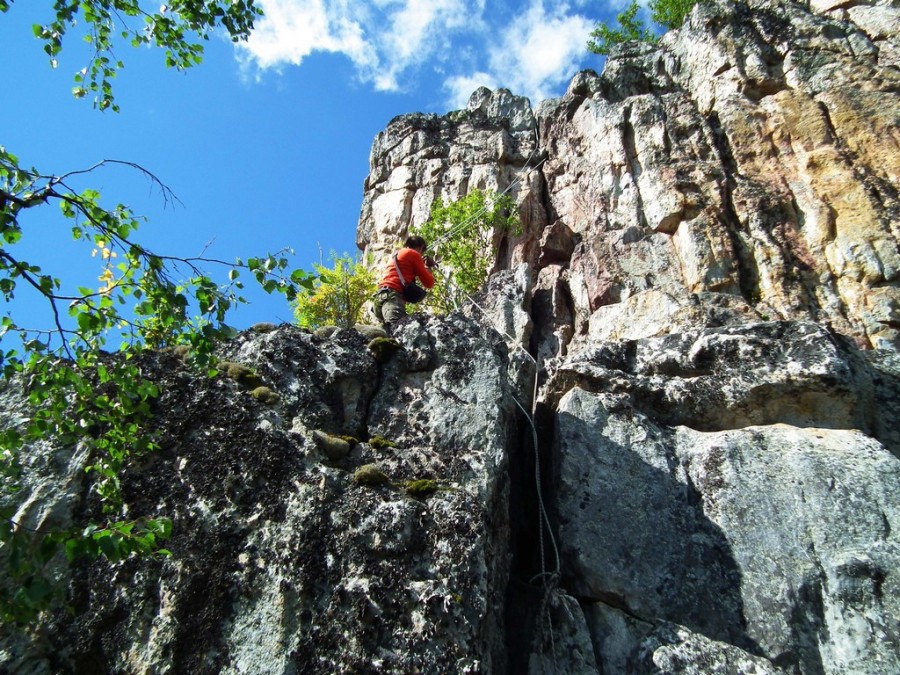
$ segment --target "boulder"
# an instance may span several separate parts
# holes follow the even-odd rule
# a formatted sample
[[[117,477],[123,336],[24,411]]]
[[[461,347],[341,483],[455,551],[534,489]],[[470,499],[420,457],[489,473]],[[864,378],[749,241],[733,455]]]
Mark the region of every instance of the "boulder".
[[[130,558],[114,564],[101,560],[76,565],[69,573],[72,610],[45,617],[40,633],[0,632],[0,671],[21,673],[112,672],[332,673],[337,672],[504,672],[506,655],[502,602],[508,574],[508,490],[505,470],[516,420],[502,341],[460,316],[452,321],[408,321],[400,341],[408,345],[414,332],[432,347],[432,362],[409,371],[405,358],[379,364],[367,348],[368,337],[345,329],[325,340],[290,326],[241,333],[222,349],[221,357],[247,364],[279,394],[277,406],[264,405],[229,378],[191,371],[173,355],[146,354],[141,367],[161,388],[155,420],[161,447],[145,465],[131,467],[123,474],[123,497],[130,513],[173,519],[172,557]],[[33,450],[48,470],[34,470],[22,504],[23,523],[51,523],[42,513],[70,513],[52,522],[64,527],[77,517],[103,517],[72,481],[80,474],[71,447],[44,456]],[[359,468],[375,464],[381,480],[358,480]],[[6,412],[28,409],[11,393],[3,399]],[[417,481],[428,481],[432,489],[413,489]]]

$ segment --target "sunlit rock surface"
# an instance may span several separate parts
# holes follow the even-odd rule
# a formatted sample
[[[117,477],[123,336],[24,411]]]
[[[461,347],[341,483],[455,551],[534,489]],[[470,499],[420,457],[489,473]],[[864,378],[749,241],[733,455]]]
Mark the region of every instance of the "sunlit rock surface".
[[[899,585],[900,461],[880,441],[859,431],[861,419],[877,413],[880,405],[869,399],[871,374],[850,345],[833,344],[809,325],[760,324],[618,344],[615,356],[602,349],[562,365],[566,392],[557,404],[554,452],[564,587],[584,603],[596,601],[620,608],[654,626],[661,618],[800,672],[890,672],[900,667]],[[687,366],[684,359],[715,352],[714,360]],[[607,628],[597,628],[597,643],[610,639]]]
[[[897,348],[900,323],[897,180],[900,173],[900,72],[896,67],[898,8],[891,2],[825,3],[815,14],[796,2],[701,2],[682,29],[667,34],[658,46],[627,44],[612,52],[601,75],[585,71],[574,78],[565,96],[531,107],[528,100],[505,91],[477,90],[466,109],[444,117],[413,115],[397,117],[375,141],[360,220],[359,245],[379,257],[396,245],[410,226],[422,223],[435,196],[454,200],[473,188],[509,192],[518,202],[525,234],[501,243],[500,267],[528,262],[544,288],[557,288],[564,299],[555,316],[569,325],[572,341],[648,337],[716,321],[727,311],[728,321],[794,319],[824,321],[867,346]]]
[[[410,371],[404,350],[380,364],[367,347],[368,339],[356,331],[340,331],[325,341],[288,326],[265,334],[245,332],[228,345],[222,356],[250,367],[281,397],[277,405],[262,405],[231,379],[189,372],[175,357],[163,355],[145,360],[145,373],[160,383],[163,393],[157,404],[162,448],[143,466],[130,469],[123,484],[130,511],[168,516],[174,521],[173,558],[76,567],[72,585],[73,619],[61,612],[47,619],[33,643],[6,636],[0,656],[3,672],[140,672],[171,673],[504,672],[503,596],[508,575],[507,464],[516,408],[506,377],[506,349],[499,337],[468,321],[409,321],[398,339],[430,345],[430,361]],[[338,461],[328,460],[315,440],[316,432],[354,437],[350,454]],[[385,478],[381,485],[359,480],[359,468],[374,464]],[[77,515],[90,505],[64,503]]]
[[[505,90],[477,90],[465,111],[399,116],[374,141],[358,231],[359,246],[379,260],[426,218],[435,196],[454,200],[474,188],[511,192],[518,206],[524,233],[497,236],[498,265],[476,302],[445,318],[409,317],[388,338],[368,329],[307,332],[285,326],[263,333],[247,331],[221,347],[220,358],[252,368],[273,395],[264,403],[232,379],[192,372],[171,354],[146,356],[144,372],[162,385],[156,412],[162,450],[123,476],[129,514],[170,516],[175,523],[172,558],[78,565],[65,580],[71,610],[52,613],[31,633],[1,629],[0,671],[15,673],[652,673],[859,674],[900,672],[900,334],[898,16],[896,2],[729,2],[710,0],[656,46],[625,44],[611,55],[602,74],[578,73],[563,97],[535,105]],[[31,527],[65,527],[98,513],[83,473],[83,451],[46,445],[29,455],[26,488],[17,498],[17,519]],[[0,393],[0,411],[9,424],[29,413],[14,386]]]

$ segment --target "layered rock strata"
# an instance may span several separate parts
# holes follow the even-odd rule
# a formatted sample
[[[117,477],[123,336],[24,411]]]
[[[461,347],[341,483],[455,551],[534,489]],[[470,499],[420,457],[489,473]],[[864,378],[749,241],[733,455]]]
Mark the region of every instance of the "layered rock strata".
[[[567,327],[566,341],[649,337],[692,326],[745,320],[796,319],[826,322],[868,347],[897,347],[900,342],[900,277],[898,176],[900,172],[900,72],[897,68],[898,10],[893,3],[841,3],[810,9],[798,2],[700,2],[682,29],[666,34],[658,46],[628,44],[612,52],[601,75],[585,71],[574,78],[565,96],[531,107],[528,100],[504,91],[477,90],[466,109],[443,117],[415,114],[395,118],[373,145],[358,236],[359,246],[378,258],[394,247],[410,228],[425,221],[433,198],[457,199],[473,188],[508,192],[516,198],[525,231],[521,237],[500,242],[499,268],[526,262],[536,275],[538,293],[553,294],[553,318]]]
[[[505,672],[504,596],[509,572],[506,467],[517,407],[506,379],[505,344],[470,321],[422,321],[409,322],[388,348],[367,348],[369,339],[355,331],[341,331],[326,340],[287,326],[270,333],[243,333],[221,355],[252,370],[276,396],[263,403],[223,373],[213,378],[190,371],[172,355],[147,356],[143,361],[144,374],[159,383],[163,393],[156,403],[161,449],[143,464],[126,469],[122,491],[130,513],[170,517],[173,522],[172,557],[75,565],[68,601],[73,617],[62,609],[31,631],[17,633],[8,625],[0,634],[0,671],[11,673],[172,673]],[[22,500],[16,520],[42,527],[63,528],[84,517],[101,518],[85,495],[84,454],[81,459],[29,472],[25,493],[37,498]],[[16,388],[9,387],[1,400],[6,412],[23,409]]]

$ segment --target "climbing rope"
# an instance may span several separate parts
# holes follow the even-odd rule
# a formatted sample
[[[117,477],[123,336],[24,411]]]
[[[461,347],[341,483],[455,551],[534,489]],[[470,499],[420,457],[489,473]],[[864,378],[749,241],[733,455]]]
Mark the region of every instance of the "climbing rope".
[[[539,439],[534,418],[538,396],[538,380],[540,372],[540,363],[514,337],[501,328],[491,325],[494,329],[503,334],[514,347],[519,350],[532,362],[534,369],[531,411],[527,410],[517,398],[513,396],[513,400],[528,422],[531,431],[535,470],[535,486],[538,505],[538,539],[541,571],[528,581],[533,585],[539,579],[543,590],[539,613],[540,635],[539,647],[542,657],[545,644],[549,643],[551,660],[554,673],[558,672],[556,643],[551,612],[551,603],[558,589],[561,566],[559,550],[547,509],[543,497],[542,480],[540,466]],[[440,244],[469,227],[488,210],[485,206],[458,225],[451,228],[430,244],[429,249],[437,255]],[[535,123],[534,132],[534,146],[524,166],[524,173],[511,182],[498,196],[505,195],[522,182],[523,178],[539,168],[548,158],[543,159],[532,167],[528,166],[539,149],[538,129]],[[465,299],[487,319],[491,318],[487,311],[467,293],[459,289]],[[547,570],[547,556],[544,531],[552,546],[554,566],[552,570]],[[447,284],[452,283],[449,274],[438,268],[437,272]],[[460,303],[456,302],[458,310]]]
[[[544,502],[540,466],[539,439],[534,418],[537,402],[540,367],[538,360],[517,342],[516,338],[500,328],[491,326],[507,337],[511,344],[521,351],[534,364],[534,378],[532,392],[532,406],[529,412],[515,396],[513,401],[526,418],[531,430],[535,469],[535,485],[538,504],[538,532],[541,572],[530,579],[530,585],[540,578],[543,589],[539,618],[541,630],[540,650],[543,656],[543,646],[549,641],[554,674],[558,671],[556,663],[556,643],[551,612],[551,602],[557,590],[561,567],[559,550],[546,506]],[[437,255],[441,244],[474,224],[487,210],[486,205],[465,220],[449,229],[430,244],[428,250]],[[537,126],[535,122],[534,131],[534,146],[523,167],[523,173],[516,177],[498,196],[504,196],[521,183],[523,179],[539,168],[547,161],[546,157],[533,166],[529,166],[540,146]],[[551,571],[547,569],[547,556],[545,548],[545,530],[553,551],[554,567]],[[460,289],[463,296],[489,320],[491,315],[469,295]],[[448,285],[452,283],[449,275],[438,268],[437,271]]]
[[[461,223],[453,227],[432,242],[429,250],[436,252],[436,246],[449,238],[469,227],[478,218],[486,212],[486,208],[482,208],[477,212]],[[530,175],[531,172],[538,169],[548,159],[545,158],[532,167],[528,166],[534,157],[540,145],[537,124],[535,121],[534,130],[534,145],[532,150],[525,162],[523,169],[526,175]],[[521,183],[521,177],[517,177],[498,195],[502,197],[516,186]]]
[[[502,329],[492,326],[496,330],[504,335],[513,346],[520,350],[534,365],[534,378],[532,392],[532,408],[530,412],[513,396],[514,401],[526,417],[531,428],[535,459],[536,485],[540,516],[539,531],[542,571],[539,576],[546,578],[548,574],[545,568],[545,555],[543,541],[543,529],[545,524],[550,537],[555,557],[555,569],[552,575],[559,575],[560,561],[559,553],[542,495],[540,467],[538,451],[538,436],[534,416],[537,403],[538,383],[540,368],[539,362],[511,335]],[[453,227],[432,243],[429,250],[436,252],[437,246],[448,238],[472,225],[475,220],[487,211],[483,208],[463,222]],[[539,149],[538,125],[534,125],[534,146],[522,169],[528,174],[539,168],[548,158],[544,158],[533,167],[528,166]],[[460,291],[467,301],[481,312],[486,318],[490,319],[488,312],[466,292]],[[499,195],[503,196],[521,182],[522,178],[517,176]],[[447,284],[451,281],[449,274],[437,268],[438,272]]]
[[[530,579],[528,583],[533,584],[540,578],[543,589],[543,594],[538,615],[541,629],[540,647],[549,642],[554,674],[558,671],[557,662],[556,643],[551,612],[551,602],[558,588],[561,566],[559,550],[546,506],[544,502],[540,466],[539,439],[534,418],[536,410],[540,369],[538,360],[533,356],[510,334],[498,327],[491,326],[505,336],[512,345],[523,353],[534,365],[531,412],[514,396],[513,401],[524,415],[531,430],[535,469],[535,486],[539,509],[538,522],[538,532],[541,572]],[[554,570],[547,570],[544,536],[545,528],[553,550],[554,558]],[[488,312],[470,296],[464,293],[466,298],[472,306],[478,309],[486,318],[490,319]]]
[[[479,218],[487,212],[486,207],[483,207],[468,218],[448,230],[429,245],[429,250],[437,254],[437,247],[443,242],[468,228]],[[532,167],[527,167],[537,149],[537,143],[525,164],[523,171],[528,175],[539,168],[548,159],[545,158]],[[522,182],[522,178],[517,176],[505,189],[499,193],[498,197],[504,196],[511,190]]]

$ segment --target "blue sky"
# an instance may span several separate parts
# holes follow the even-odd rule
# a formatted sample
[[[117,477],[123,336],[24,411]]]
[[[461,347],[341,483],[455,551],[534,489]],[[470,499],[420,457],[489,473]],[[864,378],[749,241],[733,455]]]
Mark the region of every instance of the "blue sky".
[[[59,175],[111,159],[133,162],[152,171],[180,200],[167,206],[159,191],[133,170],[104,167],[83,184],[100,190],[107,205],[123,202],[148,219],[137,239],[162,254],[230,259],[293,248],[292,266],[308,269],[332,251],[356,253],[355,235],[372,141],[394,116],[410,112],[444,113],[462,107],[477,86],[504,87],[537,101],[562,94],[577,70],[603,67],[600,57],[587,53],[584,45],[595,22],[620,12],[625,2],[533,0],[520,2],[456,0],[257,0],[266,13],[247,43],[235,45],[221,38],[209,41],[202,65],[182,74],[165,68],[161,51],[121,45],[116,54],[126,65],[114,82],[119,113],[93,111],[90,101],[72,99],[73,75],[88,62],[88,50],[74,31],[68,38],[54,70],[30,26],[52,20],[51,0],[16,0],[0,21],[0,41],[6,55],[4,106],[0,107],[0,145],[43,173]],[[101,265],[87,246],[68,246],[69,228],[53,208],[29,210],[19,254],[74,283],[96,284]],[[259,321],[291,321],[290,307],[284,300],[248,288],[251,305],[235,312],[230,323],[241,329]],[[31,327],[46,326],[50,318],[37,300],[22,293],[14,309]]]

